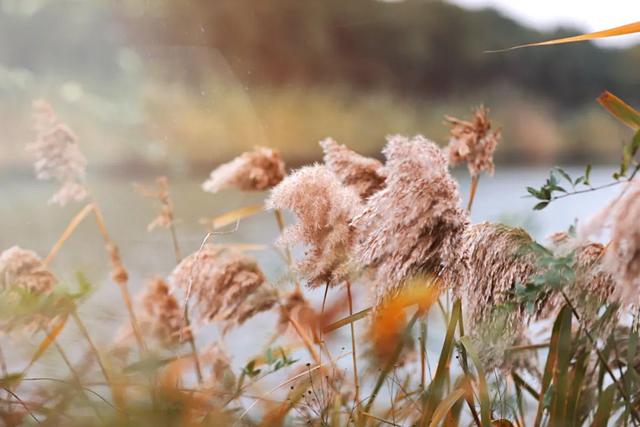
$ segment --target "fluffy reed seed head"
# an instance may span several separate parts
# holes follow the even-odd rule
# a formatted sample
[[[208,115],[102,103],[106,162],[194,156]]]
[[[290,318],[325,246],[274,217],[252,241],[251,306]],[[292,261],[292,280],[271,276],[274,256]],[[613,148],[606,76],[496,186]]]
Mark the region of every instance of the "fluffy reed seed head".
[[[42,306],[45,310],[53,309],[53,312],[34,312],[32,308],[26,307],[21,307],[20,300],[24,291],[34,295],[47,295],[51,293],[57,281],[55,277],[43,263],[35,252],[23,249],[16,245],[0,253],[0,290],[3,294],[3,307],[12,313],[0,313],[3,319],[0,323],[0,331],[7,332],[18,329],[28,332],[33,332],[52,323],[56,317],[55,307]]]
[[[536,256],[527,248],[534,242],[524,230],[490,222],[482,222],[468,227],[464,232],[462,252],[464,258],[461,264],[460,278],[463,285],[459,291],[462,300],[465,323],[487,367],[499,367],[505,363],[505,353],[507,348],[515,344],[522,335],[525,325],[525,308],[515,304],[514,293],[517,284],[525,284],[536,270]]]
[[[276,302],[274,294],[265,289],[267,280],[254,259],[234,249],[209,246],[190,255],[180,262],[171,274],[170,283],[186,292],[191,291],[191,296],[195,301],[199,323],[204,324],[216,321],[220,322],[222,332],[226,333],[233,328],[239,326],[249,318],[262,311],[269,310]]]
[[[610,274],[616,283],[613,297],[618,299],[624,305],[640,305],[640,226],[637,220],[640,216],[640,181],[634,180],[627,184],[622,194],[599,213],[580,229],[579,234],[581,239],[586,239],[592,234],[597,234],[606,228],[610,229],[611,239],[602,258],[603,269]]]
[[[67,125],[60,121],[50,105],[45,101],[34,101],[36,128],[37,135],[35,141],[27,145],[27,150],[33,153],[36,159],[34,165],[37,178],[41,180],[55,180],[62,186],[49,200],[49,204],[58,204],[62,206],[71,201],[81,201],[89,195],[84,182],[87,162],[77,143],[77,138]]]
[[[501,134],[500,130],[494,131],[488,116],[488,109],[481,105],[474,112],[472,121],[467,121],[448,116],[445,116],[446,123],[450,128],[450,138],[449,145],[447,149],[450,163],[454,166],[465,161],[471,176],[478,176],[481,172],[485,171],[492,175],[494,171],[493,155],[496,148],[501,139]]]
[[[23,249],[17,246],[14,246],[0,253],[0,290],[9,290],[15,286],[35,294],[44,294],[50,292],[56,284],[56,278],[47,268],[35,252]]]
[[[136,186],[138,193],[145,197],[156,199],[160,204],[160,210],[155,218],[147,225],[147,231],[151,232],[158,227],[167,229],[170,228],[174,221],[174,211],[169,192],[169,182],[167,176],[160,176],[156,178],[156,185],[157,189],[154,189],[143,186]]]
[[[351,150],[344,145],[339,145],[333,139],[329,138],[319,142],[324,152],[324,162],[328,167],[339,179],[345,186],[352,187],[359,195],[363,199],[365,199],[385,186],[385,176],[383,166],[381,162],[375,159],[363,156]]]
[[[367,199],[364,207],[352,223],[355,228],[358,239],[355,249],[355,257],[361,264],[373,268],[376,282],[376,292],[378,300],[395,295],[402,287],[403,282],[419,274],[440,274],[457,263],[459,248],[463,231],[468,224],[468,213],[459,207],[460,201],[458,186],[449,173],[446,159],[437,145],[421,136],[410,139],[400,136],[389,137],[388,143],[383,152],[387,159],[385,167],[386,186]],[[451,282],[442,284],[450,287]]]
[[[354,236],[350,222],[359,208],[360,199],[352,189],[345,187],[325,165],[315,165],[301,168],[290,175],[273,189],[266,203],[269,208],[290,210],[297,216],[298,222],[294,225],[286,228],[278,242],[285,246],[301,242],[306,245],[305,257],[297,263],[296,267],[306,279],[309,287],[316,287],[325,284],[336,285],[345,280],[349,272],[349,255]]]
[[[280,153],[274,149],[262,147],[257,147],[252,151],[246,152],[231,161],[220,166],[211,172],[209,179],[202,184],[203,190],[208,192],[215,193],[225,189],[236,189],[246,191],[263,191],[273,187],[282,181],[286,174],[285,165]]]
[[[462,249],[464,266],[461,272],[461,278],[464,285],[461,289],[463,304],[469,325],[478,325],[490,319],[493,309],[513,301],[513,292],[517,284],[525,284],[536,270],[536,259],[534,255],[527,247],[534,241],[522,228],[514,228],[500,224],[487,222],[470,225],[464,232],[464,241]],[[514,329],[519,329],[520,325],[513,324]],[[521,320],[517,317],[513,321],[518,322]],[[516,310],[516,314],[520,314],[520,310]]]
[[[174,295],[172,295],[168,285],[160,276],[148,281],[142,293],[140,299],[142,316],[140,320],[152,337],[158,341],[163,346],[170,347],[178,345],[188,341],[191,337],[191,332],[187,326],[183,311]]]

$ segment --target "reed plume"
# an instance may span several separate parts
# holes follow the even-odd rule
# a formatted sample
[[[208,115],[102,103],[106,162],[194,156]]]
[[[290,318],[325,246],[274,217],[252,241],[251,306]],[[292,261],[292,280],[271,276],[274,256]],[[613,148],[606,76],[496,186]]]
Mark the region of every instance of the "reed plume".
[[[22,249],[16,245],[0,253],[0,290],[2,294],[3,312],[1,313],[3,320],[0,326],[0,331],[9,332],[21,326],[28,332],[33,332],[50,324],[56,316],[57,307],[46,304],[42,305],[38,304],[34,307],[29,304],[21,305],[26,292],[27,296],[38,296],[49,295],[53,290],[58,280],[47,268],[36,253],[30,250]]]
[[[472,177],[476,177],[483,171],[493,175],[494,171],[493,155],[496,148],[501,139],[501,132],[498,130],[492,130],[492,125],[488,115],[488,109],[482,105],[475,110],[471,121],[462,120],[449,116],[445,116],[446,123],[450,128],[450,138],[447,150],[450,164],[454,166],[460,163],[466,162],[469,172]]]
[[[591,235],[600,233],[605,229],[609,229],[611,236],[602,260],[603,269],[612,276],[616,284],[613,296],[624,305],[640,305],[640,229],[637,220],[640,214],[640,181],[632,180],[626,186],[622,193],[612,202],[597,214],[578,231],[581,239],[586,239]]]
[[[14,246],[0,253],[0,289],[5,290],[9,290],[14,287],[18,287],[31,293],[36,294],[44,294],[50,292],[57,282],[55,276],[46,267],[36,253],[30,250],[23,249],[17,246]]]
[[[286,228],[279,240],[279,245],[286,246],[302,242],[306,245],[305,257],[297,263],[296,267],[306,279],[309,287],[316,287],[325,284],[336,285],[342,282],[349,276],[349,255],[354,236],[350,222],[358,209],[360,201],[356,193],[343,185],[327,167],[322,165],[315,165],[302,168],[291,174],[276,187],[272,191],[266,204],[269,209],[288,209],[295,213],[298,221],[295,225]]]
[[[48,181],[53,180],[60,184],[58,191],[49,199],[49,203],[63,206],[72,201],[82,201],[89,195],[84,182],[87,162],[78,145],[77,138],[70,128],[58,118],[50,104],[42,100],[34,102],[35,119],[37,136],[35,141],[27,145],[27,150],[34,154],[36,160],[34,164],[37,179]]]
[[[209,179],[202,184],[203,191],[215,193],[225,189],[236,189],[244,191],[263,191],[273,187],[282,181],[286,173],[284,161],[278,151],[270,148],[261,147],[257,147],[252,151],[246,152],[231,161],[220,166],[211,172]]]
[[[188,256],[180,262],[171,274],[170,283],[175,287],[191,293],[195,299],[199,322],[203,324],[214,322],[219,322],[223,333],[242,324],[248,319],[260,312],[268,310],[275,304],[276,300],[274,294],[266,289],[266,279],[254,259],[237,250],[215,246],[207,246],[202,249]]]
[[[135,186],[138,193],[145,197],[156,199],[160,204],[160,210],[155,218],[147,225],[147,231],[152,231],[158,227],[168,229],[173,225],[175,219],[173,206],[170,198],[168,177],[162,176],[156,177],[156,185],[157,189],[150,188],[140,185]]]
[[[352,223],[356,230],[357,242],[354,253],[358,261],[374,270],[378,300],[396,294],[402,287],[403,282],[412,277],[421,274],[443,275],[445,270],[456,264],[463,231],[468,223],[468,213],[459,207],[460,201],[458,186],[449,173],[446,159],[437,145],[421,136],[410,139],[400,136],[389,137],[388,143],[383,152],[387,159],[385,166],[386,180],[385,187],[372,195]],[[453,283],[444,283],[449,287]]]
[[[191,332],[185,321],[182,310],[175,296],[171,294],[169,286],[162,278],[158,277],[148,281],[140,297],[141,311],[141,327],[160,344],[167,347],[175,346],[186,342],[191,339]]]
[[[333,139],[329,138],[319,142],[324,152],[324,162],[327,166],[338,178],[345,186],[353,188],[363,200],[367,198],[377,191],[384,187],[386,177],[382,163],[375,159],[363,156],[349,149],[344,145],[339,145]]]
[[[490,222],[482,222],[468,227],[464,233],[462,252],[464,258],[460,265],[460,277],[462,285],[459,291],[464,309],[465,322],[484,359],[488,366],[499,366],[503,363],[505,350],[517,341],[524,329],[526,317],[525,308],[516,302],[514,295],[517,284],[523,285],[528,282],[530,277],[536,270],[536,256],[527,248],[534,242],[524,230]]]

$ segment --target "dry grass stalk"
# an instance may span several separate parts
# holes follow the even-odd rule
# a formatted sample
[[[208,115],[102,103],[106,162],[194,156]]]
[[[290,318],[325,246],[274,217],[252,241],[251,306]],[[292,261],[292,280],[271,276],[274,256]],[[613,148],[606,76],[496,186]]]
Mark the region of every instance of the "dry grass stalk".
[[[442,274],[449,267],[456,264],[463,231],[468,223],[468,213],[459,207],[460,199],[457,184],[449,174],[447,161],[439,148],[432,142],[420,136],[410,139],[399,136],[392,136],[383,152],[387,159],[385,170],[387,177],[385,187],[371,196],[365,203],[364,209],[355,218],[352,223],[356,230],[357,240],[355,251],[356,260],[375,270],[377,300],[396,294],[402,287],[405,280],[422,273]]]
[[[190,291],[195,300],[199,322],[203,324],[215,321],[220,322],[222,333],[226,333],[231,329],[240,325],[248,319],[258,313],[269,309],[276,303],[275,294],[266,291],[266,279],[254,259],[236,250],[214,246],[206,246],[182,260],[171,274],[170,283],[175,287],[182,289],[185,293]]]
[[[202,184],[203,190],[208,192],[215,193],[225,189],[236,189],[246,191],[263,191],[273,187],[282,181],[286,174],[285,165],[279,152],[270,148],[260,147],[256,147],[253,151],[244,153],[231,161],[220,166],[211,172],[209,179]]]
[[[462,162],[466,162],[469,172],[472,177],[477,177],[483,171],[492,175],[494,171],[493,155],[496,148],[501,139],[501,135],[500,130],[492,131],[492,125],[488,115],[488,109],[482,105],[474,111],[472,121],[466,121],[449,116],[445,116],[446,123],[450,128],[450,138],[449,145],[447,149],[450,163],[454,166]]]
[[[365,199],[377,191],[384,187],[386,177],[382,163],[377,160],[363,156],[347,148],[346,146],[337,144],[333,139],[329,138],[319,142],[324,152],[324,162],[345,186],[352,187],[359,195],[363,199]]]
[[[40,100],[34,103],[37,136],[36,141],[26,146],[28,150],[36,156],[35,169],[37,178],[43,180],[55,180],[62,186],[50,199],[48,203],[53,204],[65,205],[71,201],[81,201],[89,195],[84,183],[86,166],[86,159],[80,150],[77,142],[77,138],[67,125],[60,121],[50,105],[46,101]]]
[[[286,228],[279,240],[279,244],[284,247],[301,242],[306,245],[305,258],[297,263],[296,267],[306,279],[309,287],[316,287],[328,283],[333,286],[343,282],[349,275],[349,256],[354,236],[350,221],[358,210],[360,203],[358,196],[350,189],[342,185],[335,175],[325,166],[317,165],[302,168],[291,174],[273,190],[267,202],[267,207],[274,209],[289,209],[296,214],[298,221],[295,225]]]

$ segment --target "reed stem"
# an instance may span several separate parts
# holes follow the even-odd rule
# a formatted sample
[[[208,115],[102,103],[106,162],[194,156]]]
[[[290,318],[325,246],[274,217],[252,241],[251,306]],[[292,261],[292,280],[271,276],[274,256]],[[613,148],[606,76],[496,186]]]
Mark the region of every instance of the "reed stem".
[[[354,323],[350,322],[351,341],[352,347],[352,357],[353,371],[355,391],[355,398],[354,398],[356,406],[359,406],[360,387],[359,383],[357,363],[357,358],[355,336],[355,330]],[[351,317],[353,314],[353,306],[351,288],[351,284],[349,280],[347,280],[346,283],[347,292],[348,296],[349,314]]]
[[[471,181],[469,198],[467,206],[467,209],[469,213],[471,212],[476,193],[479,181],[479,175],[474,175],[471,177]]]
[[[112,396],[117,407],[123,408],[123,401],[119,393],[116,389],[111,377],[103,361],[101,356],[90,335],[88,330],[79,316],[75,307],[71,312],[71,316],[72,316],[81,333],[88,343],[91,350],[95,356],[98,364],[108,386],[111,391]]]

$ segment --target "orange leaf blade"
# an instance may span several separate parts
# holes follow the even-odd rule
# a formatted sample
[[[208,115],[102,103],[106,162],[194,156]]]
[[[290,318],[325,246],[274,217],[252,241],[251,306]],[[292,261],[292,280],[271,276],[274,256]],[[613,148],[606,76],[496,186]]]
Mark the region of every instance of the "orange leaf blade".
[[[597,99],[597,102],[601,105],[614,116],[623,123],[635,131],[640,130],[640,112],[639,112],[619,98],[613,94],[605,90]]]
[[[490,51],[486,51],[489,53],[498,52],[502,52],[529,47],[553,45],[586,41],[624,35],[640,33],[640,21],[632,23],[608,29],[585,34],[533,43],[529,43],[512,47],[505,49]]]

